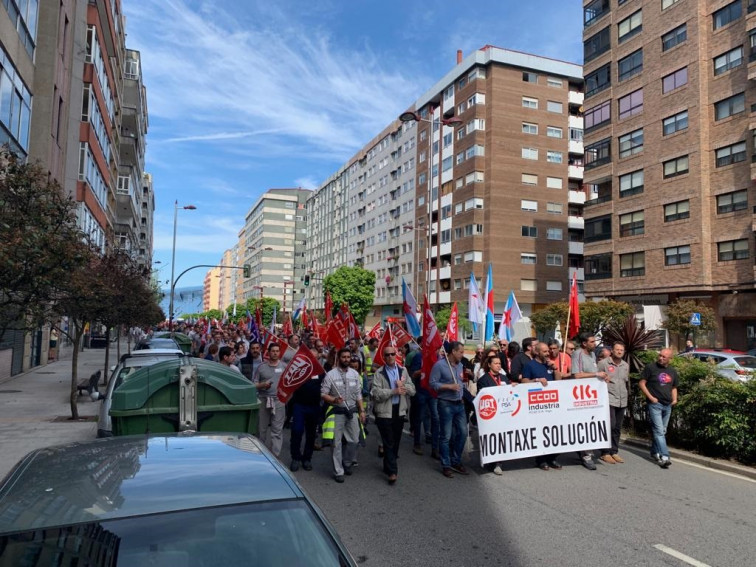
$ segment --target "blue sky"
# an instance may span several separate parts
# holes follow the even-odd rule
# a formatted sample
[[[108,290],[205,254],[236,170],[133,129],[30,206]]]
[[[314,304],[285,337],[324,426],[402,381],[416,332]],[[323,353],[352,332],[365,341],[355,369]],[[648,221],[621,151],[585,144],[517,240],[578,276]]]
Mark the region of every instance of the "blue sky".
[[[457,48],[465,54],[488,44],[581,63],[582,0],[479,0],[470,2],[391,0],[124,0],[128,48],[141,50],[143,75],[148,98],[147,170],[153,175],[156,196],[154,256],[163,285],[170,277],[174,201],[198,206],[196,211],[179,211],[176,274],[194,264],[216,264],[224,251],[234,245],[246,213],[262,193],[270,187],[316,187],[455,65]],[[183,277],[178,286],[201,285],[206,269],[197,269]]]

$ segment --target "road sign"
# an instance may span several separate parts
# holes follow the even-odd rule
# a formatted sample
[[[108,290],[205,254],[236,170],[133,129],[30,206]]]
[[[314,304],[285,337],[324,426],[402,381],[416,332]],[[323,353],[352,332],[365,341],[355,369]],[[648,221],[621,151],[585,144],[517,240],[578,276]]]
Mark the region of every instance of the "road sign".
[[[693,312],[691,316],[689,323],[692,325],[696,326],[700,326],[701,324],[701,316],[699,312]]]

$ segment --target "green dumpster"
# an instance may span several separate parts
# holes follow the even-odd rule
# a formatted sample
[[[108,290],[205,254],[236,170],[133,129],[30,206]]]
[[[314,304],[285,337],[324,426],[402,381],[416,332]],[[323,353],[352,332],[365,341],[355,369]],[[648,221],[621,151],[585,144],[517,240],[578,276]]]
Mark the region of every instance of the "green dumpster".
[[[186,354],[190,354],[191,352],[192,342],[191,338],[187,335],[183,333],[175,332],[172,337],[170,332],[160,332],[154,334],[154,338],[172,338],[178,345],[181,350]]]
[[[242,375],[215,362],[185,356],[180,359],[164,361],[141,369],[135,372],[113,392],[110,414],[112,419],[112,430],[114,435],[126,435],[152,433],[166,433],[190,430],[204,432],[242,432],[257,435],[259,403],[255,386]]]

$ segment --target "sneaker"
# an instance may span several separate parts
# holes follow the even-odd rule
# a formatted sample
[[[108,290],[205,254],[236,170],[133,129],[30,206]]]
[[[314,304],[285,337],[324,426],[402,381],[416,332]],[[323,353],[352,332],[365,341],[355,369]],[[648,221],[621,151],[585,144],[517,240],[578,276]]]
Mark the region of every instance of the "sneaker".
[[[302,466],[302,468],[306,471],[311,471],[313,467],[312,466],[311,461],[303,461]]]
[[[536,465],[540,470],[545,471],[549,471],[550,467],[549,466],[546,462],[541,462]]]
[[[440,460],[440,455],[438,451],[439,450],[433,449],[432,448],[431,457],[432,458],[436,460]]]
[[[336,475],[335,474],[334,479],[337,483],[344,483],[345,480],[343,475]]]
[[[600,460],[605,463],[608,464],[612,464],[610,465],[616,464],[616,463],[612,456],[608,454],[604,454],[606,455],[601,455]]]
[[[458,464],[452,464],[450,468],[454,471],[462,475],[469,475],[469,473],[465,467],[460,463]]]
[[[493,470],[493,473],[496,475],[503,475],[503,471],[499,465],[496,465]]]
[[[413,453],[417,455],[421,456],[424,454],[423,449],[421,445],[415,445],[413,448]]]
[[[293,472],[295,472],[299,470],[300,466],[300,462],[297,460],[292,460],[290,466],[290,470]]]
[[[352,471],[353,466],[344,466],[344,475],[349,476],[351,476],[353,473],[353,469]]]
[[[558,470],[562,470],[562,465],[556,460],[552,460],[552,461],[548,463],[548,464],[551,469]]]
[[[613,454],[612,457],[616,463],[622,463],[626,462],[617,454]]]
[[[593,471],[597,470],[597,468],[591,457],[586,457],[582,459],[582,465],[589,470]]]
[[[671,461],[669,457],[663,456],[660,460],[659,465],[661,468],[666,469],[670,467],[671,465]]]
[[[652,453],[650,456],[651,460],[658,464],[661,462],[661,455],[658,453]]]
[[[454,476],[451,468],[445,467],[442,469],[442,473],[445,477],[449,478],[453,478],[453,476]]]

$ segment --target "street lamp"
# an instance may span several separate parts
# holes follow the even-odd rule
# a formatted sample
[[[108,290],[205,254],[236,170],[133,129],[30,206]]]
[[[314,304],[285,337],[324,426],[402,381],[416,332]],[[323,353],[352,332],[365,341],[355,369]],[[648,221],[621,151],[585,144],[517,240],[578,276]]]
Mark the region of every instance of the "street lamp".
[[[443,118],[442,108],[439,108],[439,144],[438,177],[438,189],[437,193],[438,209],[438,230],[439,240],[437,247],[436,279],[438,286],[436,290],[436,308],[438,308],[440,293],[440,283],[439,279],[440,269],[440,239],[441,231],[440,227],[441,215],[441,187],[443,140],[443,126],[453,127],[461,125],[465,122],[458,117]],[[432,218],[431,190],[433,182],[432,175],[432,169],[433,153],[432,149],[433,141],[433,127],[428,138],[428,150],[427,167],[429,187],[428,194],[428,225],[423,229],[427,231],[426,244],[428,250],[427,283],[426,293],[430,297],[431,244],[432,230],[431,232]],[[424,122],[433,125],[438,121],[434,118],[424,118],[416,111],[406,111],[399,116],[400,122]],[[431,112],[432,116],[436,109]]]
[[[173,331],[174,305],[174,288],[175,266],[176,239],[177,231],[177,218],[179,209],[188,210],[196,210],[197,207],[191,204],[179,207],[177,199],[174,204],[174,213],[173,236],[172,252],[171,273],[171,283],[169,307],[169,328],[172,333]]]

